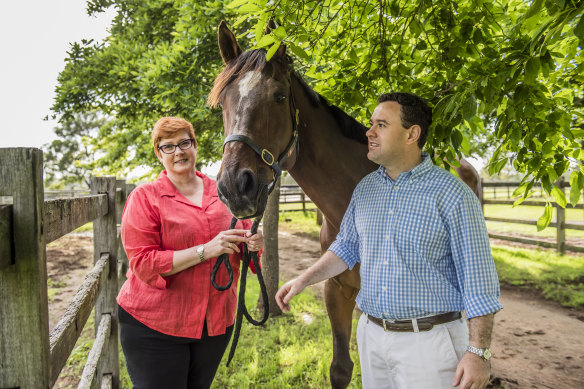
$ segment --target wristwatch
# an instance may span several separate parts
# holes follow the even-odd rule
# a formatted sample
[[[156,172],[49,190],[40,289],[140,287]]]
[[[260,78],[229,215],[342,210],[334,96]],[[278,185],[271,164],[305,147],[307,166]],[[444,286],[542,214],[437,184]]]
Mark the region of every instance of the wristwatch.
[[[197,249],[196,251],[197,251],[200,261],[203,262],[205,261],[204,252],[204,245],[200,245]]]
[[[492,356],[491,350],[488,348],[478,348],[468,345],[467,347],[467,351],[468,351],[475,354],[479,356],[486,361],[490,360]]]

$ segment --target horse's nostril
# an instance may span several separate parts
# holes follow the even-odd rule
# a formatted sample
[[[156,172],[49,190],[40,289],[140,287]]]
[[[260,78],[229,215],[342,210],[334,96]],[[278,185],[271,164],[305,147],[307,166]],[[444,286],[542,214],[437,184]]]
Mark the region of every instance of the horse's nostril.
[[[239,188],[239,192],[243,194],[252,194],[256,191],[257,184],[255,176],[250,170],[245,170],[238,178],[237,180]]]

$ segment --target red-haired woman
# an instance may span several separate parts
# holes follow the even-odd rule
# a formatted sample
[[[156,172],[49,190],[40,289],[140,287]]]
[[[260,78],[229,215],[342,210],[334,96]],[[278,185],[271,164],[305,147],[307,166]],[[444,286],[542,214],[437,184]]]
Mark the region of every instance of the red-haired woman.
[[[127,281],[123,285],[117,298],[119,309],[120,335],[127,366],[134,388],[209,388],[232,333],[237,300],[236,293],[242,242],[247,242],[249,251],[260,251],[263,247],[263,236],[261,231],[252,236],[249,230],[252,222],[240,221],[234,230],[228,230],[232,216],[218,197],[215,182],[196,170],[197,143],[192,125],[184,119],[165,116],[156,123],[152,132],[154,151],[165,169],[154,182],[141,185],[131,193],[125,206],[121,227],[122,239],[130,264]],[[229,254],[235,280],[230,289],[222,292],[216,290],[211,283],[211,271],[217,257],[225,253]],[[228,274],[223,267],[217,274],[217,284],[227,284]]]

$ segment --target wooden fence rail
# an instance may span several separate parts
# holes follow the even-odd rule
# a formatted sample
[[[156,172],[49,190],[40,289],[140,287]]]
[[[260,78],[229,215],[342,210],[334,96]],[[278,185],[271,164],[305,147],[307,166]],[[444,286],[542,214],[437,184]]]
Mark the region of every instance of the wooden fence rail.
[[[553,205],[556,209],[556,221],[549,225],[556,228],[556,242],[554,243],[541,240],[522,237],[511,236],[502,234],[488,233],[491,238],[551,248],[556,248],[557,252],[564,254],[567,250],[577,252],[584,252],[584,246],[566,245],[566,230],[584,230],[584,223],[567,223],[565,219],[565,209],[554,202]],[[511,199],[490,200],[484,198],[484,189],[491,187],[494,189],[502,187],[512,188],[520,186],[520,182],[482,182],[482,188],[483,192],[482,201],[484,210],[484,205],[491,204],[512,205],[515,201]],[[485,216],[485,221],[491,221],[532,225],[537,225],[537,220],[513,219]],[[544,201],[528,200],[520,204],[527,206],[546,206]],[[562,189],[570,187],[569,183],[560,180],[555,184]],[[575,206],[568,204],[566,208],[572,209],[584,209],[584,204],[578,204]],[[509,188],[507,191],[507,197],[511,197]],[[494,198],[497,198],[495,193]]]
[[[32,389],[53,387],[75,344],[92,310],[95,315],[95,340],[78,388],[119,387],[118,335],[117,306],[115,298],[119,289],[119,275],[123,280],[127,266],[127,259],[119,244],[118,222],[126,199],[133,186],[112,177],[91,178],[91,195],[64,199],[44,200],[42,173],[42,151],[30,148],[2,148],[0,152],[0,196],[12,198],[12,204],[0,205],[0,321],[0,389],[13,388]],[[66,311],[49,335],[46,257],[46,244],[91,221],[94,227],[94,267],[86,277]]]

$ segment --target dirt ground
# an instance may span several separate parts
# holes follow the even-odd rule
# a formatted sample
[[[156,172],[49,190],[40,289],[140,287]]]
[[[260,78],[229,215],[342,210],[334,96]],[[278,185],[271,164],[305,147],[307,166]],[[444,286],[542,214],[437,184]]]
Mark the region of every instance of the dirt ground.
[[[511,388],[584,388],[584,311],[563,308],[558,304],[543,299],[537,291],[502,286],[501,299],[504,309],[496,315],[492,346],[493,355],[492,372],[494,387]],[[92,240],[91,236],[68,235],[48,245],[47,251],[47,263],[48,273],[53,285],[60,286],[58,293],[52,296],[49,309],[50,325],[52,329],[63,313],[92,264]],[[320,256],[320,247],[318,241],[302,234],[281,230],[279,234],[280,278],[284,281],[295,277],[312,264]],[[317,295],[322,296],[323,287],[322,283],[313,287]]]

